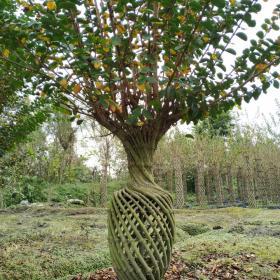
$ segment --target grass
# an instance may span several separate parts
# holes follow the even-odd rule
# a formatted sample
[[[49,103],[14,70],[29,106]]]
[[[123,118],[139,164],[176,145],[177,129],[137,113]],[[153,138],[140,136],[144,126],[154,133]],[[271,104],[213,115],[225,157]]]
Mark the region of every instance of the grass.
[[[107,244],[106,210],[95,208],[57,208],[46,206],[40,207],[20,207],[0,211],[0,280],[23,279],[37,280],[70,279],[75,275],[81,274],[85,277],[96,270],[107,267],[111,265]],[[226,264],[233,262],[234,258],[248,254],[255,256],[248,262],[244,263],[246,273],[245,277],[240,271],[240,279],[280,279],[279,274],[275,266],[280,259],[280,210],[228,208],[224,209],[190,210],[175,210],[177,229],[175,249],[181,252],[183,258],[188,265],[196,267],[218,263]],[[242,232],[236,230],[237,226],[243,226]],[[195,234],[189,235],[189,229],[195,230]],[[210,259],[204,257],[210,255],[218,256]],[[216,231],[212,227],[221,228]]]

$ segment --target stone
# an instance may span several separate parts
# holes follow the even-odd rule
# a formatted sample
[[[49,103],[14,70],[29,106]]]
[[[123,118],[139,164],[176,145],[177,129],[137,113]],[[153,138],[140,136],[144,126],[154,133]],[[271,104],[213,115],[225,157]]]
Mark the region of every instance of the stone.
[[[80,205],[84,205],[85,204],[83,200],[77,199],[69,199],[68,198],[67,203],[71,204]]]
[[[28,200],[22,200],[20,203],[20,205],[25,206],[29,206],[30,204]]]

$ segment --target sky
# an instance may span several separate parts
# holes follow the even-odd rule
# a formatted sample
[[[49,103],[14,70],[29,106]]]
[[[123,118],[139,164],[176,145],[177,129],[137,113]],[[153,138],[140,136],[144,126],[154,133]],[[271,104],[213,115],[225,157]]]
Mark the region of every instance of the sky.
[[[258,100],[252,99],[249,104],[243,102],[241,108],[242,109],[233,109],[238,115],[238,121],[240,125],[251,125],[251,126],[264,124],[264,117],[269,118],[270,114],[275,115],[277,108],[275,100],[277,99],[280,103],[280,90],[275,88],[271,87],[266,94],[261,94]],[[239,55],[243,50],[244,48],[248,46],[250,39],[255,38],[256,32],[260,30],[260,26],[264,21],[264,19],[271,16],[273,9],[279,0],[268,0],[266,1],[262,0],[258,2],[261,3],[263,8],[255,17],[255,19],[257,22],[257,26],[253,28],[249,28],[245,25],[243,32],[245,32],[249,39],[247,43],[238,38],[233,42],[233,47]],[[81,131],[78,135],[78,141],[77,150],[78,154],[88,157],[87,164],[90,167],[99,166],[98,161],[96,155],[94,155],[94,152],[98,147],[96,143],[93,140],[89,139],[87,134],[85,131]],[[225,59],[228,63],[229,67],[234,60],[234,56],[228,54]],[[184,131],[189,131],[190,127],[185,125],[181,125],[180,129]],[[276,31],[271,35],[276,37],[279,36],[279,32]],[[280,65],[276,70],[280,73]]]

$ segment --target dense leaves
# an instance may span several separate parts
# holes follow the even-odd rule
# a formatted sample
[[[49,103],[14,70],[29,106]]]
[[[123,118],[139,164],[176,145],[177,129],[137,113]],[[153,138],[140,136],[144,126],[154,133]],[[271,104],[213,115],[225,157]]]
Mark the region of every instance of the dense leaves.
[[[32,132],[36,130],[40,125],[46,121],[49,116],[50,112],[50,107],[43,103],[38,100],[32,104],[25,98],[19,95],[12,93],[11,96],[6,89],[3,95],[1,92],[3,88],[0,91],[1,96],[0,107],[0,157],[4,155],[8,151],[12,149],[15,145],[27,139],[28,135]]]
[[[224,112],[214,117],[211,116],[199,122],[194,128],[194,133],[198,135],[202,134],[206,134],[210,136],[210,137],[219,136],[228,136],[233,132],[234,124],[235,120],[229,112]]]
[[[0,145],[0,157],[8,150],[14,147],[15,144],[23,141],[29,134],[37,129],[39,125],[46,121],[51,111],[50,105],[39,99],[35,99],[34,101],[20,93],[20,89],[25,85],[22,81],[17,79],[17,69],[11,66],[14,65],[6,65],[7,68],[0,68]]]
[[[22,94],[33,94],[38,99],[50,100],[67,113],[76,116],[83,114],[94,118],[111,131],[128,131],[132,125],[137,128],[156,126],[162,135],[174,123],[180,119],[187,122],[196,121],[204,117],[215,114],[222,110],[229,110],[236,104],[256,98],[273,84],[277,88],[279,75],[274,69],[279,63],[279,39],[270,35],[272,31],[278,30],[280,5],[276,6],[273,15],[264,22],[262,28],[241,55],[236,56],[233,65],[227,65],[226,60],[228,55],[237,55],[232,41],[249,39],[243,29],[256,26],[254,15],[261,10],[260,1],[254,0],[227,1],[223,0],[155,1],[101,1],[85,0],[37,1],[7,0],[1,3],[0,22],[0,36],[1,68],[8,69],[12,63],[17,68],[17,72],[13,74],[22,85]]]

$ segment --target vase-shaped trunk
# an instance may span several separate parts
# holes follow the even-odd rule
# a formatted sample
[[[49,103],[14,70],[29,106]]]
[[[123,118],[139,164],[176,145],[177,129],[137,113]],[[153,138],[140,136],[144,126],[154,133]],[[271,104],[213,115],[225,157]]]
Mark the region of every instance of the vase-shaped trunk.
[[[128,157],[128,166],[131,179],[130,185],[114,194],[110,205],[108,221],[109,225],[109,244],[113,265],[119,280],[158,280],[162,279],[169,265],[174,237],[174,219],[172,211],[172,200],[170,194],[159,187],[154,181],[152,173],[152,159],[155,148],[152,143],[145,144],[136,142],[130,143],[123,143]]]

